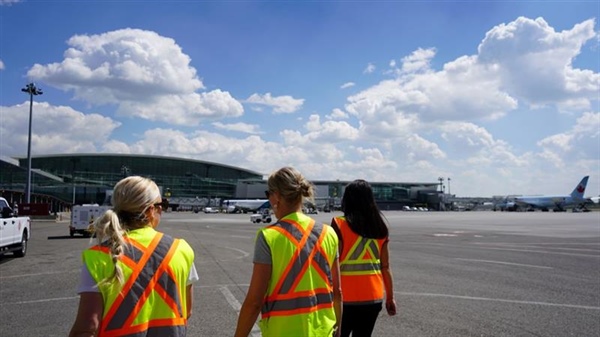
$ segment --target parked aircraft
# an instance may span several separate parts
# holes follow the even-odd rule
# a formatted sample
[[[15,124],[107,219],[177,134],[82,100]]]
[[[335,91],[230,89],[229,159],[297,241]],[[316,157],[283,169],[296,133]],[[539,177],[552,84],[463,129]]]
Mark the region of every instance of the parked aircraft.
[[[588,199],[584,198],[584,192],[588,182],[589,176],[585,176],[576,186],[572,192],[568,195],[533,196],[522,196],[514,198],[514,203],[520,207],[526,207],[530,210],[537,208],[547,212],[551,207],[556,212],[564,212],[568,207],[573,206],[573,209],[583,208]]]
[[[493,211],[516,211],[518,207],[516,203],[515,202],[516,195],[511,195],[505,197],[501,199],[498,199],[493,202]]]
[[[242,213],[255,212],[261,209],[270,207],[268,199],[233,199],[229,200],[224,200],[222,205],[225,209],[227,213]]]

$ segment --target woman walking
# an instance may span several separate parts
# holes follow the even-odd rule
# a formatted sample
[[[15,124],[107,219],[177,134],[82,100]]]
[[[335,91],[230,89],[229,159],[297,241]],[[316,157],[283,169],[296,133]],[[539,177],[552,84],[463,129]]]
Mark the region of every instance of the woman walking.
[[[69,337],[92,336],[164,336],[181,337],[186,335],[186,326],[192,310],[192,284],[199,279],[194,263],[194,252],[185,240],[173,238],[155,230],[160,221],[163,206],[159,188],[152,180],[137,176],[130,176],[119,181],[115,186],[112,198],[112,207],[94,222],[97,245],[83,251],[83,263],[79,288],[80,300],[77,316],[70,333]]]
[[[260,311],[261,315],[260,326],[263,337],[285,337],[332,336],[341,322],[341,296],[339,283],[338,248],[338,239],[334,231],[329,225],[316,223],[313,219],[302,213],[304,198],[313,199],[314,187],[298,171],[290,167],[284,167],[269,176],[267,195],[278,222],[260,229],[256,238],[254,256],[254,267],[247,295],[240,312],[235,337],[248,337]]]
[[[353,337],[371,336],[378,315],[381,310],[385,291],[385,301],[387,313],[391,316],[396,315],[396,303],[394,298],[392,273],[389,263],[389,253],[388,249],[389,233],[386,223],[375,201],[370,184],[364,180],[355,180],[346,187],[342,200],[342,209],[344,216],[332,218],[332,225],[340,240],[340,269],[342,290],[344,295],[341,337],[348,337],[351,332]]]

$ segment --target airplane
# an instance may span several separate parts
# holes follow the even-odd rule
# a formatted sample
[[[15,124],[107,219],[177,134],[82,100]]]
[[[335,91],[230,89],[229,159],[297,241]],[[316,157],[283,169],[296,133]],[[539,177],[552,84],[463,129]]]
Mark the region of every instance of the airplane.
[[[525,196],[515,197],[514,200],[515,205],[522,207],[527,207],[529,211],[538,208],[544,211],[548,211],[551,207],[554,212],[564,212],[569,206],[573,206],[573,209],[583,208],[588,199],[584,197],[585,188],[586,188],[589,176],[585,176],[576,186],[570,195],[533,196]]]
[[[222,204],[225,209],[227,213],[246,213],[250,212],[253,213],[258,211],[264,208],[269,208],[270,204],[268,199],[231,199],[229,200],[224,200]]]
[[[496,199],[492,202],[493,204],[492,210],[495,211],[510,211],[508,212],[516,211],[518,207],[515,202],[515,198],[521,196],[519,195],[509,195],[500,199]]]

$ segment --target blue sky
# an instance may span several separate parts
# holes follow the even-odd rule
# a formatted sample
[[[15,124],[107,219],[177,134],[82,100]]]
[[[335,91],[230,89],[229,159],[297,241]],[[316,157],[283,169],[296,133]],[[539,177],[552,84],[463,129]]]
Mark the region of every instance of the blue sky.
[[[0,0],[0,156],[26,157],[29,100],[20,89],[33,80],[45,93],[34,100],[32,155],[64,153],[130,153],[184,157],[237,166],[267,174],[285,165],[295,166],[310,179],[319,180],[362,178],[371,181],[431,182],[450,177],[450,193],[462,196],[569,193],[584,175],[591,175],[586,196],[600,195],[600,4],[596,1],[420,1],[331,1],[327,2],[273,1],[152,1],[34,1]]]

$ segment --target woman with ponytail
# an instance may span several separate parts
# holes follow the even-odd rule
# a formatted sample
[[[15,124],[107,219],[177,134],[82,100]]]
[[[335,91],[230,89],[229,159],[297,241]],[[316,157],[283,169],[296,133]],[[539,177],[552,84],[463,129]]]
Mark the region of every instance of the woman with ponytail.
[[[337,253],[339,240],[330,225],[318,223],[313,219],[302,213],[303,200],[314,200],[314,187],[302,174],[292,167],[284,167],[271,174],[268,180],[268,189],[265,193],[278,220],[275,224],[259,229],[255,240],[254,265],[249,287],[246,297],[239,314],[235,337],[245,337],[249,335],[260,313],[261,317],[259,324],[263,337],[300,336],[304,337],[319,336],[337,336],[342,315],[342,300]]]
[[[69,336],[185,336],[187,323],[192,311],[192,284],[199,279],[194,263],[194,252],[185,240],[173,238],[156,230],[161,218],[163,204],[158,186],[150,179],[138,176],[130,176],[119,181],[115,186],[112,198],[113,208],[107,211],[94,222],[97,244],[82,252],[83,263],[78,291],[80,298],[78,313]]]

